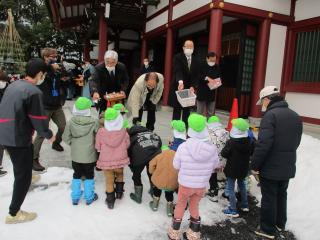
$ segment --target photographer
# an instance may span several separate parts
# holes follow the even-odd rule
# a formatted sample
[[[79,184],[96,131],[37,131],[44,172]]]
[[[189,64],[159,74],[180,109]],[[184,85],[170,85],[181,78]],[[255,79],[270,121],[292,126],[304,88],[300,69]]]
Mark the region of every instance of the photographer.
[[[45,78],[43,83],[38,86],[43,93],[43,102],[46,115],[50,122],[51,118],[58,128],[58,131],[56,135],[56,139],[52,145],[52,149],[60,152],[64,150],[60,144],[62,140],[62,135],[64,131],[66,123],[65,117],[64,113],[62,109],[62,98],[60,90],[61,84],[61,80],[64,80],[60,76],[61,69],[60,65],[56,63],[57,59],[57,50],[53,48],[44,48],[41,53],[43,59],[47,65],[47,74]],[[33,170],[38,171],[44,171],[45,169],[39,162],[39,155],[40,151],[44,138],[38,134],[37,135],[33,144],[34,144],[33,165]]]

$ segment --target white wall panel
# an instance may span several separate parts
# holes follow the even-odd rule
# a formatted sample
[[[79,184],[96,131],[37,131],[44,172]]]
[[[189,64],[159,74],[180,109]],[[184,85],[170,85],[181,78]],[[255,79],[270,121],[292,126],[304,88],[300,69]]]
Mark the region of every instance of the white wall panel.
[[[297,21],[320,16],[320,1],[318,0],[300,0],[296,2],[295,13],[295,20]]]
[[[186,14],[203,6],[212,2],[211,0],[185,0],[183,1],[175,6],[174,5],[173,12],[173,20],[178,18]]]
[[[148,32],[162,25],[167,23],[168,21],[168,11],[166,11],[156,17],[152,19],[146,23],[146,32]]]
[[[147,9],[147,17],[151,16],[152,15],[160,10],[165,7],[168,6],[169,2],[169,0],[161,0],[157,7],[153,6],[148,6]]]

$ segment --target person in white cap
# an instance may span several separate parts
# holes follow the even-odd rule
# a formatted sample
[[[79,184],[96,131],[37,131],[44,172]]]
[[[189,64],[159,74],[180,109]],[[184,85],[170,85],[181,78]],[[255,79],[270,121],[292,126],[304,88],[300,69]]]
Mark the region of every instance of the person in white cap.
[[[265,237],[269,239],[275,239],[276,232],[284,230],[287,219],[287,190],[290,178],[294,178],[296,170],[296,151],[300,143],[302,132],[302,122],[300,116],[288,107],[288,103],[280,96],[280,92],[276,86],[267,86],[260,91],[260,97],[256,105],[262,105],[262,111],[265,112],[261,121],[258,138],[251,163],[252,174],[259,175],[262,196],[261,205],[261,213],[260,224],[255,232],[257,235]]]

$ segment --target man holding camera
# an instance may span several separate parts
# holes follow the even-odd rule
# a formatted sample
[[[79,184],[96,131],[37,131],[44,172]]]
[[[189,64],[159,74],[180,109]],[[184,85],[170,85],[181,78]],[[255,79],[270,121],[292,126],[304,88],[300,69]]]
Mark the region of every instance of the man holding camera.
[[[60,144],[62,140],[62,135],[65,129],[66,121],[64,113],[62,109],[62,98],[60,90],[61,80],[59,72],[60,68],[59,64],[56,63],[57,59],[57,50],[53,48],[44,48],[41,53],[43,59],[47,65],[47,74],[43,83],[38,86],[43,93],[43,102],[46,115],[50,122],[50,118],[57,125],[58,131],[56,135],[56,139],[52,145],[52,149],[60,152],[64,150]],[[38,134],[37,135],[33,144],[34,145],[33,164],[33,171],[44,171],[45,169],[39,162],[39,155],[40,151],[44,138]]]

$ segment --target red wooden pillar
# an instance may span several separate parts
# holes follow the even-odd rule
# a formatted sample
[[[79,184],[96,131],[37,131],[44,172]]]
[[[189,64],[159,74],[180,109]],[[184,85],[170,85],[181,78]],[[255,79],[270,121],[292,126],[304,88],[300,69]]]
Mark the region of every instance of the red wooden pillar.
[[[164,78],[164,88],[163,101],[163,105],[168,105],[168,101],[170,89],[170,84],[172,76],[172,71],[173,51],[173,32],[172,28],[169,27],[167,30],[166,39],[166,46],[165,59]]]
[[[141,64],[143,64],[144,57],[145,59],[147,56],[147,42],[145,38],[146,37],[142,37],[141,48]]]
[[[85,60],[90,60],[90,39],[85,39],[84,45],[84,49],[83,58]]]
[[[223,13],[224,12],[220,9],[213,9],[211,10],[210,23],[209,40],[208,47],[208,51],[212,51],[216,53],[217,57],[218,64],[221,56],[221,49],[222,39],[221,41],[222,35]]]
[[[267,63],[269,40],[271,24],[271,19],[264,19],[260,25],[258,36],[256,51],[255,67],[254,74],[252,90],[251,97],[250,116],[255,117],[261,117],[261,106],[257,106],[256,103],[259,98],[260,89],[264,88]]]
[[[107,21],[104,15],[104,11],[102,10],[100,11],[99,24],[99,49],[98,58],[98,62],[102,62],[104,59],[104,55],[108,48],[107,29],[108,31]]]

